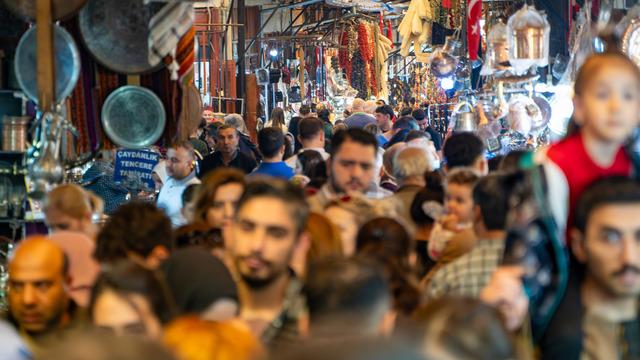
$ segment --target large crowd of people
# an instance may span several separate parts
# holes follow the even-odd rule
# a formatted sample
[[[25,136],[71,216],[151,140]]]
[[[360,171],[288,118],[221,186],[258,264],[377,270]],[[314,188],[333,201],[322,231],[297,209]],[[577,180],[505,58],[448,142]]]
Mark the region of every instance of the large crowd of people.
[[[172,359],[176,360],[329,359],[640,359],[640,181],[640,164],[630,146],[640,121],[640,71],[628,58],[615,52],[589,57],[575,81],[575,113],[566,139],[534,153],[516,152],[496,161],[491,171],[483,141],[472,132],[440,134],[432,128],[420,107],[395,109],[385,103],[355,99],[347,118],[336,122],[327,106],[304,106],[289,121],[282,109],[275,109],[252,143],[242,117],[230,115],[223,122],[205,123],[192,139],[173,144],[154,171],[157,201],[114,201],[111,184],[89,190],[75,185],[61,185],[49,193],[43,208],[50,234],[27,237],[18,243],[8,263],[8,310],[0,324],[0,359]],[[95,224],[96,213],[110,216],[104,224]]]

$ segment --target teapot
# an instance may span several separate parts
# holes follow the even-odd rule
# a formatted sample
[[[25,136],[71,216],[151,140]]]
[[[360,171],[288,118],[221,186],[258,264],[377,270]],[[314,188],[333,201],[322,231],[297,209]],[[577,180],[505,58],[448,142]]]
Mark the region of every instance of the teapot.
[[[478,122],[477,122],[474,110],[471,104],[465,101],[462,101],[455,106],[453,112],[455,115],[455,120],[453,128],[453,132],[475,132],[478,127]],[[467,106],[469,110],[467,111],[461,111],[462,106]]]

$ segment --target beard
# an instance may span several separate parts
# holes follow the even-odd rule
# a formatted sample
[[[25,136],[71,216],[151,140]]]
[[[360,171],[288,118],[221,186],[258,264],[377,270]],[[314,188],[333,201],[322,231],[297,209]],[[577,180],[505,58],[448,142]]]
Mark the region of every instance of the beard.
[[[279,274],[275,274],[271,273],[270,276],[263,278],[256,277],[249,275],[245,274],[241,274],[241,277],[244,283],[250,288],[254,290],[259,290],[267,287],[273,283],[278,277],[279,279]]]
[[[236,268],[243,282],[250,288],[254,290],[259,290],[269,286],[283,275],[287,271],[285,266],[283,269],[276,268],[271,261],[270,262],[260,257],[257,257],[264,265],[266,269],[266,276],[258,276],[250,271],[245,271],[241,264],[244,259],[251,257],[257,258],[253,255],[251,256],[246,256],[236,259]]]
[[[331,185],[332,186],[334,191],[339,194],[346,194],[353,191],[344,188],[339,185],[333,177],[330,177]],[[364,193],[367,191],[367,187],[362,184],[358,179],[353,178],[349,180],[349,183],[356,182],[361,187],[361,191],[357,191],[360,193]]]

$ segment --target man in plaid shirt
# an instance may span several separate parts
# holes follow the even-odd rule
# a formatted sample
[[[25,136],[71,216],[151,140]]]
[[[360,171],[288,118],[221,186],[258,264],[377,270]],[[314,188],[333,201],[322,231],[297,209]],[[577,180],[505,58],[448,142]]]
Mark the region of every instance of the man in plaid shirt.
[[[492,274],[501,262],[505,244],[505,232],[508,209],[509,191],[505,191],[503,184],[503,175],[489,175],[478,182],[473,191],[475,218],[473,226],[478,239],[473,249],[468,253],[450,263],[435,269],[431,280],[426,284],[425,296],[430,299],[438,298],[447,295],[456,295],[478,297],[481,291],[488,282]]]

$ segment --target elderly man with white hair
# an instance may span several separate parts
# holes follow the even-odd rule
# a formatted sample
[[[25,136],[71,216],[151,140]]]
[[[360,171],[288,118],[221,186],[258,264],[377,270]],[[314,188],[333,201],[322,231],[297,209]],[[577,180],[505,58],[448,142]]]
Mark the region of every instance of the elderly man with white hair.
[[[365,103],[364,110],[367,114],[375,117],[375,111],[378,106],[375,100],[367,100]]]
[[[366,103],[364,99],[356,98],[352,104],[352,115],[347,118],[344,123],[350,128],[363,128],[369,124],[375,124],[376,120],[374,116],[367,114],[365,108]]]
[[[408,226],[416,226],[411,219],[410,213],[411,205],[416,195],[426,184],[424,176],[426,172],[432,171],[431,163],[426,152],[417,147],[407,146],[396,154],[393,163],[393,173],[398,185],[398,189],[391,198],[394,203],[399,214]]]

